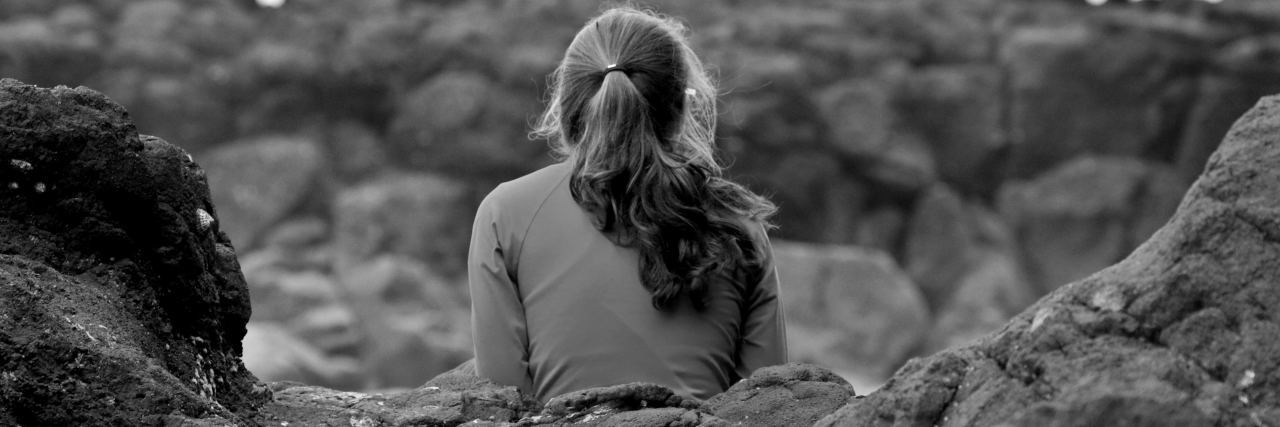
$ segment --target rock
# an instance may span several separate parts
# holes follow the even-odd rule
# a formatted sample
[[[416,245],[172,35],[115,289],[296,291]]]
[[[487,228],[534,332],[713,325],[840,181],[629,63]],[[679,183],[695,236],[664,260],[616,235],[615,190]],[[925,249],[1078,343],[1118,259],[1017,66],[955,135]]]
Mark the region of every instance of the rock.
[[[789,351],[792,360],[818,364],[852,377],[855,385],[871,388],[887,377],[923,339],[929,322],[929,314],[923,298],[917,288],[886,253],[851,246],[817,245],[788,242],[774,242],[775,259],[782,288],[783,307],[787,321]]]
[[[464,202],[465,190],[460,183],[437,175],[421,174],[398,174],[385,176],[341,191],[336,195],[332,204],[332,213],[334,220],[334,239],[341,266],[357,264],[380,254],[401,254],[431,263],[433,268],[447,275],[458,275],[465,271],[465,255],[470,235],[469,227],[459,227],[458,224],[469,224],[475,213]]]
[[[323,388],[288,382],[270,383],[275,399],[264,408],[255,421],[260,425],[280,425],[284,423],[307,425],[374,425],[407,426],[430,425],[455,426],[474,420],[484,420],[496,423],[510,423],[530,414],[538,404],[519,394],[514,387],[501,387],[474,376],[474,367],[467,363],[415,389],[400,392],[371,394],[354,392],[341,392]]]
[[[1280,150],[1274,142],[1280,131],[1280,97],[1266,97],[1236,123],[1169,222],[1122,262],[1052,292],[993,334],[974,344],[908,362],[888,384],[862,399],[856,399],[816,425],[974,426],[979,425],[1088,425],[1096,422],[1138,425],[1230,425],[1265,424],[1280,414],[1280,395],[1273,386],[1280,380],[1279,342],[1280,322],[1273,314],[1280,305],[1280,269],[1274,261],[1280,254],[1280,200],[1272,189],[1280,185]]]
[[[203,171],[180,149],[157,138],[138,135],[124,108],[89,88],[40,88],[4,78],[0,86],[0,221],[0,331],[0,420],[29,425],[96,425],[157,423],[164,419],[244,420],[266,397],[253,389],[256,381],[240,363],[241,343],[250,311],[248,292],[231,246],[210,199]]]
[[[292,211],[316,188],[317,178],[323,164],[322,152],[314,142],[306,139],[279,136],[252,139],[221,146],[197,159],[207,169],[214,200],[225,219],[223,229],[228,233],[236,247],[249,250],[256,245],[261,234]]]
[[[729,423],[762,426],[809,425],[841,408],[855,393],[853,387],[844,379],[822,367],[796,363],[758,369],[751,377],[735,384],[728,390],[705,402],[702,409]]]
[[[282,325],[272,322],[263,322],[255,321],[248,324],[248,332],[243,340],[244,350],[243,360],[246,368],[262,381],[297,381],[324,387],[350,390],[362,387],[364,382],[357,361],[349,357],[329,357],[313,346],[291,333]]]
[[[1169,215],[1176,206],[1176,187],[1169,187],[1173,177],[1160,167],[1133,159],[1106,157],[1081,157],[1052,170],[1032,181],[1007,183],[1000,193],[1000,209],[1015,230],[1032,283],[1043,293],[1118,261],[1138,244],[1149,230]]]

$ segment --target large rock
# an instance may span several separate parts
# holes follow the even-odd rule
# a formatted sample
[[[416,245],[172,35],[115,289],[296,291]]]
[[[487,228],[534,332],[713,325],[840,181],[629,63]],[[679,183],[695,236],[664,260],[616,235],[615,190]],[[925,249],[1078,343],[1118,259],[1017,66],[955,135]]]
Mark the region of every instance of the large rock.
[[[773,247],[782,290],[790,353],[793,360],[827,366],[850,379],[858,388],[873,388],[886,378],[924,338],[929,322],[929,312],[919,291],[907,276],[888,255],[879,251],[849,246],[776,242]]]
[[[232,248],[213,207],[203,172],[184,151],[155,137],[139,136],[124,109],[89,88],[38,88],[5,78],[0,83],[0,207],[0,315],[0,424],[47,425],[113,425],[201,419],[222,423],[245,419],[267,396],[254,390],[256,381],[240,362],[241,342],[250,311],[247,290]]]
[[[883,388],[840,409],[817,425],[974,426],[1088,425],[1095,422],[1131,425],[1264,425],[1280,423],[1280,361],[1275,356],[1280,350],[1280,319],[1273,315],[1280,306],[1280,263],[1280,199],[1274,191],[1280,184],[1280,97],[1267,97],[1236,123],[1168,224],[1122,262],[1053,292],[978,344],[911,361]]]
[[[749,378],[734,384],[729,390],[710,399],[703,405],[703,409],[719,418],[736,424],[770,426],[798,425],[811,425],[819,419],[835,411],[855,395],[855,390],[847,381],[826,369],[811,365],[792,363],[759,369]]]

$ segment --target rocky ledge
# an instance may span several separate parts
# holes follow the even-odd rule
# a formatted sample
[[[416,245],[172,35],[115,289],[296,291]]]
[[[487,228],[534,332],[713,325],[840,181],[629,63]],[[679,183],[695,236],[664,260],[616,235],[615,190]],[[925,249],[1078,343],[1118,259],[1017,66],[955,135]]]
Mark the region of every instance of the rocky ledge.
[[[247,291],[233,248],[219,224],[202,170],[182,150],[159,139],[138,134],[123,108],[88,88],[38,88],[6,78],[0,88],[0,425],[554,425],[893,425],[897,426],[1280,425],[1280,285],[1280,119],[1280,98],[1266,98],[1237,122],[1169,223],[1121,263],[1053,292],[996,332],[969,346],[910,361],[881,390],[859,397],[848,383],[819,366],[792,364],[766,368],[706,402],[689,401],[654,385],[630,384],[570,393],[542,405],[515,391],[478,378],[466,364],[413,390],[378,394],[344,392],[296,383],[260,383],[241,364],[241,344],[249,314]]]

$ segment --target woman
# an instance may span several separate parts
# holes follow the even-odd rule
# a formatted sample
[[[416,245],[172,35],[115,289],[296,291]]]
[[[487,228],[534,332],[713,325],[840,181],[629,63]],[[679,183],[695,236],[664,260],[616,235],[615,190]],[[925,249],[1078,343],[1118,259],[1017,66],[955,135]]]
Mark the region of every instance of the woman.
[[[468,261],[477,373],[501,384],[514,385],[542,400],[579,389],[633,382],[649,382],[667,386],[684,396],[705,399],[722,391],[757,368],[786,362],[785,334],[771,250],[764,229],[775,208],[770,202],[723,178],[712,148],[715,113],[714,89],[676,22],[649,13],[624,8],[610,10],[592,20],[575,36],[553,78],[552,97],[535,134],[548,138],[562,162],[498,186],[482,202],[475,219]]]

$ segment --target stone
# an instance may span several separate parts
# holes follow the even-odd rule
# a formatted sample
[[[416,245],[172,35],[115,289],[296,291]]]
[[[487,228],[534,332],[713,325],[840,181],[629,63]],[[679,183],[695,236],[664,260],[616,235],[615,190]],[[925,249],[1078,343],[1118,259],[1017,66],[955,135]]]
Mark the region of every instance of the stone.
[[[476,420],[497,423],[512,423],[534,412],[539,404],[521,395],[514,387],[497,385],[475,376],[473,363],[466,362],[418,387],[409,390],[387,393],[344,392],[292,382],[278,382],[266,384],[274,392],[274,400],[266,405],[254,421],[259,425],[279,425],[283,423],[305,425],[386,425],[395,426],[440,425],[454,426]]]
[[[1129,425],[1242,425],[1270,423],[1280,412],[1280,396],[1270,384],[1278,381],[1280,320],[1271,315],[1280,305],[1280,290],[1271,284],[1280,279],[1280,269],[1274,261],[1280,254],[1280,200],[1273,191],[1280,183],[1280,147],[1273,143],[1280,132],[1280,97],[1265,97],[1236,123],[1168,223],[1125,259],[1088,277],[1059,288],[1017,316],[999,330],[976,343],[908,362],[885,386],[863,398],[856,399],[815,425],[919,426],[1036,425],[1066,426],[1117,423]]]
[[[787,322],[789,351],[792,360],[826,366],[849,379],[859,388],[872,388],[895,370],[923,339],[929,324],[929,313],[923,297],[914,284],[887,254],[879,251],[850,246],[818,245],[779,241],[774,243],[774,254],[782,290],[783,307]]]
[[[795,363],[782,365],[760,368],[748,378],[735,384],[723,393],[715,396],[703,404],[702,409],[732,424],[759,425],[764,426],[809,425],[837,410],[855,396],[855,390],[845,379],[820,366]]]
[[[0,269],[0,370],[0,421],[29,425],[96,425],[158,423],[164,418],[244,421],[267,397],[253,389],[257,380],[240,363],[241,341],[250,312],[249,295],[233,249],[211,200],[203,172],[184,151],[158,138],[139,135],[124,108],[88,88],[40,88],[9,79],[0,79],[0,183]],[[202,227],[200,211],[213,220]]]
[[[317,179],[323,165],[323,155],[316,143],[308,139],[278,136],[251,139],[220,146],[196,159],[207,170],[215,204],[219,207],[224,230],[228,233],[236,247],[246,250],[254,248],[263,232],[282,219],[307,198],[310,192],[317,190]]]

